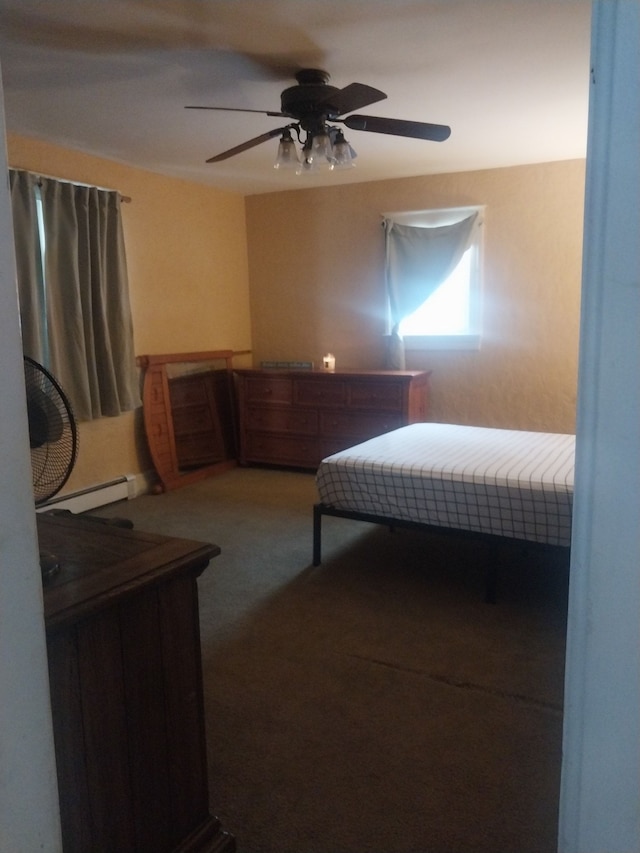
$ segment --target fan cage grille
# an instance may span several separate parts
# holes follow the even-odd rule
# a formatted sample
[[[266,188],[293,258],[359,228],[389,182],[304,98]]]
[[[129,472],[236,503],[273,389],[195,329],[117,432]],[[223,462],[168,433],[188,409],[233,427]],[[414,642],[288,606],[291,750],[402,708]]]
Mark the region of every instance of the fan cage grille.
[[[36,505],[44,503],[60,491],[68,480],[76,460],[78,447],[77,427],[71,404],[59,383],[47,369],[26,355],[24,361],[31,458],[33,491]]]

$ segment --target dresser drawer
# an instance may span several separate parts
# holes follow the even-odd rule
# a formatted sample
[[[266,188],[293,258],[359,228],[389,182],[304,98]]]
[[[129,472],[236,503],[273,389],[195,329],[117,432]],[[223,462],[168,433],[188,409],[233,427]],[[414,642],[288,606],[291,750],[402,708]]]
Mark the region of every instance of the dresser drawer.
[[[320,461],[318,440],[311,437],[307,438],[291,436],[283,436],[253,432],[249,432],[246,436],[246,455],[247,461],[299,466],[300,467],[315,467]]]
[[[395,411],[401,408],[403,400],[403,388],[399,383],[373,382],[352,382],[349,388],[349,405],[354,408],[360,408],[381,409]]]
[[[246,403],[266,403],[270,402],[282,404],[291,404],[293,397],[292,389],[293,384],[291,379],[285,377],[269,376],[249,378],[244,383]]]
[[[318,416],[315,410],[303,410],[284,407],[250,406],[247,410],[247,419],[246,428],[250,431],[295,433],[305,435],[316,435],[318,427]]]
[[[343,436],[353,438],[352,444],[358,443],[367,439],[390,431],[404,425],[400,413],[374,413],[337,411],[335,412],[322,412],[320,416],[320,434],[325,438],[332,438],[338,436]]]
[[[298,405],[333,406],[344,406],[347,401],[347,383],[339,380],[332,381],[310,380],[301,379],[294,382],[294,403]]]

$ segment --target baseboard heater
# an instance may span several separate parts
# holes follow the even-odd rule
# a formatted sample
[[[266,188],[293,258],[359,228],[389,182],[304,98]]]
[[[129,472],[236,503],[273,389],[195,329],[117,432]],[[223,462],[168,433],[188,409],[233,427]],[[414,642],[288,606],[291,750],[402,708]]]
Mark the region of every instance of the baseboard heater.
[[[137,496],[138,492],[136,488],[136,476],[129,474],[104,483],[97,484],[75,492],[62,495],[51,499],[37,508],[37,512],[45,512],[51,509],[66,509],[74,513],[81,513],[119,501],[130,499]]]

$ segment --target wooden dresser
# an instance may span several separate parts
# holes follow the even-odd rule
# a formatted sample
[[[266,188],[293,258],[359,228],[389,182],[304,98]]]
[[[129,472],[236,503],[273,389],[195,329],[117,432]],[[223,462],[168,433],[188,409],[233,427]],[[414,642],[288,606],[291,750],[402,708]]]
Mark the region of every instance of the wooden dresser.
[[[375,436],[414,422],[425,421],[427,416],[429,371],[366,371],[362,370],[320,371],[276,369],[244,369],[235,371],[239,424],[239,460],[241,464],[266,463],[284,466],[315,468],[325,456]]]
[[[60,572],[44,585],[44,601],[52,711],[64,853],[231,853],[236,844],[209,812],[209,803],[198,609],[197,578],[219,551],[218,546],[134,531],[71,516],[39,515],[37,519],[40,550],[53,553],[61,563]]]

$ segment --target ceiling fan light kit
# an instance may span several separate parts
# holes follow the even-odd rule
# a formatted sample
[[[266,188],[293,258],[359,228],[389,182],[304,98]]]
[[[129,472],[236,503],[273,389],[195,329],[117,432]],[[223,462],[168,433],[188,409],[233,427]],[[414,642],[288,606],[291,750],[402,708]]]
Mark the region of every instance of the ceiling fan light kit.
[[[296,174],[303,174],[317,171],[323,168],[331,170],[338,170],[351,168],[355,165],[354,160],[356,155],[339,128],[324,126],[313,132],[308,132],[299,155],[289,127],[285,128],[279,143],[274,169],[282,169],[295,170]],[[294,125],[294,127],[300,139],[299,128]]]
[[[191,106],[187,109],[258,112],[268,116],[293,119],[292,123],[262,134],[208,159],[207,163],[219,162],[241,153],[270,139],[280,136],[274,168],[295,170],[297,174],[313,172],[321,168],[336,169],[351,169],[356,153],[335,123],[342,123],[351,129],[433,141],[445,141],[451,134],[449,126],[356,114],[341,116],[387,98],[386,93],[364,84],[352,83],[342,89],[329,85],[329,73],[318,69],[302,69],[296,73],[297,84],[286,89],[281,94],[281,108],[280,112],[228,107]],[[302,149],[299,156],[291,130],[294,130]]]

